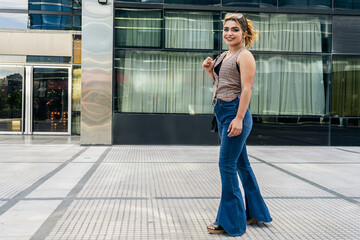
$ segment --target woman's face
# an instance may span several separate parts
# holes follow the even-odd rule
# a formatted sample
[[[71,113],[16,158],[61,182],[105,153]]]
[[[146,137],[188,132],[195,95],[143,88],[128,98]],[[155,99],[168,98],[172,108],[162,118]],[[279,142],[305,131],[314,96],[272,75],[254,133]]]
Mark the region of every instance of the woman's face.
[[[243,43],[243,39],[245,36],[241,28],[239,23],[233,20],[229,20],[225,22],[223,30],[223,38],[227,45],[230,46],[236,46]]]

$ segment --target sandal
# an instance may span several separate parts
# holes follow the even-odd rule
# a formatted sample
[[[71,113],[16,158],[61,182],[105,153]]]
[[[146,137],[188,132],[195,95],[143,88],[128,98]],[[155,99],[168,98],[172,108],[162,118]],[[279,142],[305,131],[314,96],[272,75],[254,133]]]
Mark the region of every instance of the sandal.
[[[221,234],[225,233],[225,231],[222,226],[221,226],[216,222],[213,223],[207,226],[207,229],[210,233],[215,234]]]
[[[247,225],[249,225],[259,222],[259,221],[253,218],[249,218],[248,220],[247,218]]]

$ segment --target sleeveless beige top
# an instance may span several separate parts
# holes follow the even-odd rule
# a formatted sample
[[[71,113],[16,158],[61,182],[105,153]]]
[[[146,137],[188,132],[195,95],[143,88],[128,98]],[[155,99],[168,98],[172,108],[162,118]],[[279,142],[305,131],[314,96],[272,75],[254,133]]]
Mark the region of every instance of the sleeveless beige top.
[[[228,102],[232,101],[238,97],[241,92],[241,79],[240,74],[237,68],[237,58],[239,54],[245,47],[241,47],[238,51],[228,58],[227,58],[225,62],[223,60],[229,52],[227,51],[223,52],[216,60],[213,70],[214,81],[213,88],[213,98],[217,98],[222,100]],[[215,71],[216,65],[217,67],[221,61],[222,64],[218,75]]]

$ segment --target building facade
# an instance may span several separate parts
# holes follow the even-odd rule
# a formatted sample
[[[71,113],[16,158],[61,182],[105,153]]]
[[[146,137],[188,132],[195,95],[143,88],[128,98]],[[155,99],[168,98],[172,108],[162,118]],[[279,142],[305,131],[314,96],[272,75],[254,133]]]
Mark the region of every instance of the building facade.
[[[259,40],[250,48],[256,60],[257,68],[250,107],[254,120],[253,130],[248,140],[249,144],[268,145],[360,145],[360,24],[360,3],[355,0],[205,0],[197,1],[163,0],[137,1],[97,0],[68,1],[62,0],[23,1],[23,7],[13,7],[11,1],[0,0],[0,15],[8,24],[1,26],[0,34],[8,43],[0,47],[0,77],[1,85],[0,102],[1,122],[0,131],[21,134],[81,134],[81,144],[218,144],[218,136],[210,131],[213,112],[211,105],[212,82],[200,65],[207,56],[215,57],[226,49],[221,36],[224,15],[228,12],[240,12],[253,21],[254,26],[259,30]],[[25,35],[28,43],[21,42]],[[19,21],[19,16],[23,16],[24,21]]]

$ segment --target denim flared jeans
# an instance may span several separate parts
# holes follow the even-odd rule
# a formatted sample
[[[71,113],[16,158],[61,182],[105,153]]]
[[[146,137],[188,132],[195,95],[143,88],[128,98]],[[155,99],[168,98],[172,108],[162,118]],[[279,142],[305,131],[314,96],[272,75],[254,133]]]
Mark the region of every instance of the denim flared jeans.
[[[228,137],[227,130],[231,121],[235,118],[238,108],[239,98],[231,102],[223,102],[218,104],[213,108],[218,122],[219,133],[221,141],[219,163],[219,167],[220,171],[222,188],[221,199],[216,220],[224,229],[229,235],[241,235],[246,232],[247,219],[251,217],[263,222],[271,222],[272,220],[268,209],[261,195],[256,179],[249,162],[245,142],[251,131],[252,127],[252,117],[250,111],[247,110],[243,120],[243,128],[241,134],[235,137]],[[238,175],[242,183],[245,195],[245,206],[242,196],[238,179]]]

